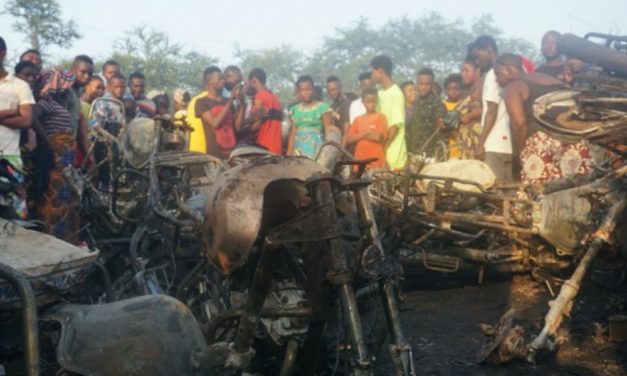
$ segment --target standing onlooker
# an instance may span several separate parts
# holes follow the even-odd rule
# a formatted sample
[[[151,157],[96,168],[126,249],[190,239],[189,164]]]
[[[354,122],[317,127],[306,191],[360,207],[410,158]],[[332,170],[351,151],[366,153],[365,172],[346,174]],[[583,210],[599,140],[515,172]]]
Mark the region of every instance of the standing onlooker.
[[[276,95],[267,89],[266,84],[267,77],[265,71],[261,68],[254,68],[248,75],[248,80],[249,92],[253,96],[250,114],[254,114],[261,110],[267,115],[264,118],[252,123],[251,128],[252,132],[256,133],[256,143],[276,155],[281,155],[283,150],[281,122],[283,117],[283,111],[280,103]]]
[[[474,155],[489,165],[498,180],[502,182],[511,182],[513,174],[513,168],[512,147],[510,121],[502,95],[501,89],[497,81],[493,67],[497,57],[498,50],[494,38],[485,35],[479,37],[470,47],[471,54],[478,62],[482,72],[486,72],[483,85],[482,96],[482,131]]]
[[[314,99],[314,83],[311,76],[305,75],[298,77],[296,87],[299,103],[292,106],[289,110],[291,125],[288,141],[287,155],[299,155],[314,158],[317,154],[324,141],[325,132],[328,127],[332,126],[332,115],[328,104]]]
[[[442,130],[445,128],[444,121],[446,110],[442,101],[433,91],[434,73],[430,68],[423,68],[418,72],[416,80],[417,94],[417,98],[414,107],[414,113],[413,117],[408,123],[406,136],[407,140],[407,149],[409,153],[416,154],[426,153],[430,157],[435,153],[427,151],[440,141],[447,140]],[[437,134],[433,137],[437,129]]]
[[[342,92],[342,84],[340,80],[337,76],[333,75],[327,78],[326,83],[326,88],[327,94],[331,100],[332,118],[333,124],[342,132],[342,136],[346,134],[350,125],[350,116],[349,112],[351,103]]]
[[[387,132],[387,121],[385,115],[376,111],[378,100],[378,94],[376,88],[369,88],[364,91],[362,95],[362,101],[367,110],[366,114],[358,116],[351,126],[346,138],[346,144],[349,145],[355,144],[354,151],[354,156],[356,160],[365,160],[371,158],[377,158],[377,160],[368,164],[366,169],[383,168],[386,166],[384,145]]]
[[[474,159],[475,150],[478,144],[481,133],[481,124],[482,106],[481,99],[483,84],[481,77],[481,71],[478,63],[473,57],[467,57],[462,66],[462,80],[464,85],[467,89],[468,93],[462,100],[458,106],[459,115],[458,119],[457,142],[460,155],[460,159]]]
[[[74,60],[71,69],[74,79],[72,90],[68,91],[68,98],[66,102],[66,106],[71,116],[72,128],[76,138],[78,148],[76,158],[77,167],[82,165],[84,156],[87,154],[89,148],[87,118],[82,116],[81,92],[92,76],[93,76],[94,66],[92,59],[86,55],[77,55]]]
[[[29,61],[25,60],[20,62],[14,67],[15,76],[23,80],[32,88],[37,80],[38,76],[38,69],[35,64]]]
[[[444,82],[444,86],[446,95],[446,99],[443,100],[443,104],[444,104],[447,111],[453,111],[459,103],[461,98],[462,86],[462,78],[460,74],[451,74],[446,77]]]
[[[203,75],[207,96],[198,99],[195,104],[195,113],[202,121],[207,153],[221,159],[227,159],[235,146],[236,142],[235,137],[235,131],[239,131],[243,115],[243,107],[241,107],[235,112],[233,104],[235,99],[240,99],[240,93],[241,87],[237,85],[232,88],[228,99],[222,96],[223,89],[225,88],[225,80],[221,70],[217,67],[213,66],[206,69]]]
[[[565,143],[555,139],[540,129],[535,123],[531,104],[538,98],[546,94],[563,88],[562,83],[555,78],[544,74],[528,74],[524,73],[520,56],[511,54],[504,54],[497,59],[495,70],[499,85],[505,88],[504,96],[512,121],[512,133],[514,137],[514,145],[522,165],[521,178],[523,184],[534,183],[544,183],[558,179],[591,174],[593,167],[593,162],[590,151],[585,142]]]
[[[118,62],[114,60],[107,60],[102,66],[102,70],[100,74],[103,79],[104,79],[106,85],[108,82],[113,76],[120,74],[120,66]]]
[[[4,39],[0,38],[0,155],[2,159],[6,159],[18,169],[22,166],[19,148],[21,129],[28,128],[32,125],[32,107],[35,102],[30,88],[28,84],[22,80],[12,75],[5,69],[4,64],[7,48]],[[16,201],[14,207],[19,206],[16,211],[20,215],[25,216],[25,206],[21,204]],[[20,173],[19,179],[23,182],[23,178]]]
[[[78,229],[80,224],[79,207],[79,199],[65,179],[64,172],[65,168],[74,163],[76,152],[76,140],[72,124],[72,118],[70,113],[63,104],[64,98],[73,85],[74,77],[69,72],[57,71],[52,71],[41,76],[36,86],[36,91],[38,99],[35,109],[35,114],[48,138],[54,157],[54,166],[49,175],[49,183],[45,192],[37,202],[37,217],[45,223],[49,234],[72,244],[78,244]]]
[[[154,101],[146,97],[145,92],[145,76],[140,72],[134,72],[129,76],[128,83],[129,92],[136,104],[136,117],[141,118],[153,118],[157,113],[156,105]]]
[[[53,164],[49,145],[49,141],[36,117],[33,116],[33,120],[31,128],[21,128],[20,146],[20,150],[22,162],[22,170],[24,177],[24,186],[28,211],[28,216],[33,219],[36,215],[36,203],[47,188],[49,174]],[[15,76],[23,80],[28,83],[29,86],[33,91],[39,75],[39,70],[34,64],[27,60],[23,60],[18,63],[15,68]]]
[[[37,70],[37,75],[38,77],[41,72],[43,63],[41,54],[38,50],[32,49],[28,49],[20,55],[19,61],[28,61],[32,63],[36,66]]]
[[[557,49],[557,42],[561,35],[559,32],[552,30],[544,34],[541,44],[541,51],[546,61],[540,67],[536,68],[535,72],[549,75],[557,78],[557,76],[563,73],[563,69],[564,63],[561,55]]]
[[[386,139],[386,159],[387,163],[392,170],[399,170],[405,167],[407,160],[407,148],[405,138],[405,100],[402,91],[392,80],[393,63],[389,57],[384,55],[378,55],[372,59],[370,63],[371,69],[371,75],[374,82],[381,86],[379,90],[379,105],[380,112],[386,116],[388,127],[388,133]]]
[[[456,115],[457,107],[460,102],[462,90],[462,78],[460,74],[451,74],[444,80],[444,86],[446,95],[446,99],[442,100],[447,112],[445,119],[445,124],[447,118],[452,118]],[[460,153],[457,141],[457,130],[451,129],[448,133],[448,137],[447,141],[448,145],[448,157],[457,159],[460,158]]]
[[[105,92],[105,87],[103,79],[99,76],[92,76],[85,86],[83,95],[81,97],[81,109],[82,115],[85,120],[89,125],[89,115],[91,108],[91,106],[94,100],[103,96]]]
[[[363,104],[361,99],[361,95],[365,90],[374,86],[371,76],[371,72],[362,72],[358,77],[359,86],[360,92],[360,96],[353,101],[350,106],[349,111],[349,120],[351,124],[352,124],[356,117],[365,114],[366,112],[365,106]]]
[[[161,91],[152,91],[147,95],[147,99],[153,102],[155,106],[155,115],[160,116],[169,116],[170,110],[170,101],[169,97],[165,92]]]
[[[415,84],[413,81],[404,81],[400,87],[403,93],[405,100],[405,117],[406,121],[410,121],[413,117],[415,103],[417,96]]]
[[[238,66],[231,65],[224,68],[224,87],[222,91],[222,97],[229,98],[233,89],[236,85],[241,85],[243,81],[243,75],[241,70]],[[235,101],[236,106],[240,106]]]

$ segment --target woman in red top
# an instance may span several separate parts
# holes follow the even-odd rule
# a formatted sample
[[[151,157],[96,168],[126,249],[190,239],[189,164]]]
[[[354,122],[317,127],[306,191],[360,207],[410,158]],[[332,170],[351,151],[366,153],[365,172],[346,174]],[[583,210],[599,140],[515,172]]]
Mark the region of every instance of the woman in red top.
[[[368,164],[367,169],[382,168],[386,168],[384,145],[387,132],[387,120],[384,114],[376,111],[378,100],[378,95],[376,89],[371,88],[364,91],[362,95],[362,102],[366,110],[366,114],[356,117],[350,129],[346,141],[347,145],[355,144],[355,151],[354,155],[356,160],[363,160],[371,158],[377,158],[377,160]]]

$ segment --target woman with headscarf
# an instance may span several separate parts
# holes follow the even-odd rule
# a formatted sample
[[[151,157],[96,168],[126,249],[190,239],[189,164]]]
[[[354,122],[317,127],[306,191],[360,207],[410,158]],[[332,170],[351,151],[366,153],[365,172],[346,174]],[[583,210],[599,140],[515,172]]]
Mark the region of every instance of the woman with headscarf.
[[[73,164],[75,158],[76,144],[71,121],[71,115],[65,106],[65,102],[71,89],[74,79],[73,75],[68,72],[54,70],[43,74],[38,81],[35,90],[37,101],[34,112],[50,142],[50,148],[54,156],[54,164],[49,176],[49,182],[47,188],[37,203],[37,217],[46,224],[48,232],[58,238],[73,244],[78,244],[78,230],[80,222],[79,211],[79,200],[65,179],[63,172],[66,167]]]

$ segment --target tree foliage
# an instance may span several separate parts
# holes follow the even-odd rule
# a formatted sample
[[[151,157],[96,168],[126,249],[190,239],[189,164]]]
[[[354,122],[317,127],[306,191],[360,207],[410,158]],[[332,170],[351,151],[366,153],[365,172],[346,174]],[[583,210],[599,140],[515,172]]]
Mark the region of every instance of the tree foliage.
[[[14,31],[26,33],[26,40],[32,48],[43,51],[50,45],[56,45],[67,48],[71,46],[73,41],[81,37],[77,30],[76,24],[73,20],[63,21],[62,16],[61,8],[56,0],[9,0],[5,5],[4,12],[14,17],[15,21],[12,26]]]
[[[357,78],[360,73],[369,70],[370,59],[379,53],[389,55],[395,63],[394,79],[398,82],[415,78],[415,74],[421,67],[431,67],[435,72],[439,79],[452,72],[458,72],[467,52],[467,45],[481,34],[494,35],[501,52],[512,52],[522,54],[533,59],[537,57],[537,50],[527,41],[516,38],[505,38],[491,15],[483,15],[473,20],[468,24],[459,19],[450,20],[435,11],[415,19],[404,17],[390,20],[378,28],[373,27],[366,18],[361,18],[349,27],[336,29],[334,34],[326,37],[320,48],[310,54],[306,55],[288,45],[267,49],[239,51],[238,55],[244,68],[259,66],[265,68],[269,76],[277,77],[268,86],[277,92],[284,103],[293,100],[293,89],[285,90],[287,86],[293,85],[296,75],[305,73],[311,75],[321,84],[326,77],[332,74],[338,75],[344,82],[346,90],[357,91]]]
[[[145,75],[147,87],[169,90],[179,87],[190,89],[198,89],[202,83],[202,72],[208,66],[216,63],[216,59],[196,51],[186,51],[181,44],[171,42],[167,34],[163,31],[153,30],[143,26],[139,26],[128,32],[123,40],[114,44],[112,58],[119,62],[126,74],[138,71]]]

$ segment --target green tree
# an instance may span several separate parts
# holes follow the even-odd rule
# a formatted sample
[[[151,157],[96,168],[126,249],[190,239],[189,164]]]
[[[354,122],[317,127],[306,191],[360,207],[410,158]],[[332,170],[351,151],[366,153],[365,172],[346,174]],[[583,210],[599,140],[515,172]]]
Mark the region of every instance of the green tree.
[[[241,68],[244,72],[248,72],[254,68],[259,67],[263,68],[266,72],[267,76],[267,87],[277,95],[282,103],[287,104],[293,100],[295,91],[294,84],[299,74],[302,74],[307,57],[302,54],[302,52],[288,45],[282,45],[277,47],[254,50],[243,50],[236,46],[235,58],[239,59]]]
[[[161,31],[149,29],[144,26],[139,26],[127,32],[124,39],[114,44],[112,58],[119,62],[124,72],[128,74],[137,71],[143,73],[146,78],[146,85],[150,88],[162,89],[168,91],[178,87],[182,87],[193,91],[202,85],[202,71],[208,66],[216,63],[217,59],[195,51],[186,51],[181,44],[171,42],[167,34]]]
[[[54,0],[10,0],[5,5],[4,12],[14,17],[15,21],[12,26],[14,31],[23,33],[27,33],[25,40],[29,43],[32,48],[43,51],[50,45],[57,45],[65,48],[70,47],[75,39],[79,39],[82,36],[77,32],[76,24],[73,20],[63,21],[61,9],[60,5]]]
[[[360,73],[369,70],[370,59],[379,53],[389,55],[395,63],[394,79],[398,82],[408,79],[414,79],[417,71],[423,67],[431,67],[441,81],[449,73],[458,72],[467,52],[467,45],[482,33],[494,36],[501,52],[512,52],[522,54],[532,59],[537,57],[538,53],[534,45],[523,39],[504,37],[491,15],[485,14],[467,23],[460,19],[451,20],[436,12],[430,12],[418,18],[404,17],[390,20],[378,28],[372,27],[366,18],[361,18],[349,27],[336,29],[332,35],[325,38],[320,48],[307,55],[297,51],[286,45],[276,48],[240,51],[238,55],[245,69],[256,65],[275,71],[275,82],[293,81],[297,72],[311,74],[317,82],[322,83],[327,76],[334,74],[343,79],[345,91],[357,91],[357,78]],[[293,89],[282,91],[281,100],[293,99]]]

